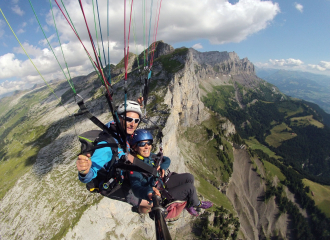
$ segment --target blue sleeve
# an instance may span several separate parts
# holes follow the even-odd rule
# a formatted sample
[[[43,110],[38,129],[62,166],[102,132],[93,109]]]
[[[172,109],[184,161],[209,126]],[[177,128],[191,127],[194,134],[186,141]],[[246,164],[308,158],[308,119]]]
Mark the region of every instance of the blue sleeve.
[[[89,182],[97,176],[97,172],[101,169],[110,161],[111,161],[113,153],[110,147],[104,147],[102,148],[96,149],[91,158],[92,164],[90,171],[84,176],[79,175],[78,173],[79,180],[84,183],[88,183]],[[118,156],[120,157],[125,154],[124,153],[122,149],[118,147]],[[98,144],[103,144],[107,142],[103,141]]]
[[[171,162],[170,158],[169,158],[165,156],[163,156],[163,163],[160,165],[161,169],[166,170],[169,168]]]
[[[133,174],[130,174],[129,177],[132,191],[137,198],[149,200],[148,195],[149,193],[153,193],[153,190],[151,186],[147,184],[147,181],[141,173],[137,172],[133,172]],[[144,185],[146,186],[143,186]]]

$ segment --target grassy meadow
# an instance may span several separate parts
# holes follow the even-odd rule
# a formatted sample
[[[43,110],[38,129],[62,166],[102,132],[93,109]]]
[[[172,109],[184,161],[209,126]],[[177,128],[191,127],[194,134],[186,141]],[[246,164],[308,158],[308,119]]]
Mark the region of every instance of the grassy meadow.
[[[284,141],[288,140],[297,136],[296,134],[291,131],[293,130],[284,123],[282,123],[279,125],[274,126],[270,131],[272,133],[266,137],[266,142],[270,145],[275,147],[279,147],[283,141]]]
[[[0,133],[1,140],[0,153],[0,199],[5,195],[16,182],[19,177],[31,169],[32,166],[40,149],[44,146],[48,144],[50,138],[46,137],[47,127],[41,126],[37,127],[33,125],[39,120],[28,115],[29,109],[33,107],[33,105],[41,101],[48,96],[48,93],[41,94],[30,94],[22,97],[14,107],[11,107],[9,103],[6,110],[3,105],[0,109],[6,112],[0,119],[0,124],[1,128]]]
[[[313,125],[319,128],[324,128],[324,125],[321,123],[315,120],[312,115],[308,115],[310,116],[297,117],[291,118],[291,125],[294,126],[302,126]]]
[[[253,137],[248,138],[250,139],[244,139],[244,140],[248,146],[252,149],[259,149],[266,153],[267,154],[271,157],[278,159],[281,158],[278,156],[272,151],[268,148],[262,144],[258,142],[258,140]]]
[[[310,187],[310,191],[308,194],[308,196],[312,198],[315,202],[316,206],[323,212],[325,213],[327,217],[330,217],[330,186],[321,185],[321,184],[313,182],[307,179],[303,179],[303,182],[305,186],[309,186]],[[311,192],[315,193],[313,197]]]
[[[273,164],[268,162],[269,161],[263,161],[263,162],[265,169],[266,174],[268,179],[273,179],[276,175],[280,181],[284,181],[286,178],[279,168],[274,165]]]

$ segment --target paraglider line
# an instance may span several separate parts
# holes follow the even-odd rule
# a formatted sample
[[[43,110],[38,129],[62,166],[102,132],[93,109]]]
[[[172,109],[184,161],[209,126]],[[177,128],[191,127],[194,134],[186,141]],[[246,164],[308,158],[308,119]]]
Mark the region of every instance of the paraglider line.
[[[93,45],[93,40],[91,35],[90,32],[87,22],[84,12],[83,7],[81,1],[82,0],[79,0],[79,2],[82,12],[85,22],[90,39],[93,48],[94,54],[96,58],[97,64],[98,62],[97,67],[99,71],[102,76],[103,79],[106,84],[105,84],[107,91],[109,95],[110,100],[112,101],[112,98],[110,92],[108,88],[106,79],[100,65],[99,61],[94,44]]]
[[[11,30],[15,37],[18,42],[28,58],[29,58],[30,61],[41,77],[45,83],[51,91],[59,101],[60,103],[65,109],[69,114],[70,116],[71,114],[67,109],[62,103],[60,99],[57,96],[54,91],[47,82],[42,75],[35,65],[30,57],[19,40],[15,33],[10,25],[0,7],[0,10],[7,24]]]
[[[62,9],[59,5],[57,1],[58,0],[55,0],[55,1],[63,15],[67,21],[73,31],[74,32],[78,39],[81,43],[89,57],[97,68],[98,68],[98,67],[94,60],[92,60],[92,58],[89,53],[88,51],[82,42],[80,38],[77,33],[73,27],[64,13]]]
[[[155,44],[157,37],[158,29],[159,19],[161,7],[162,0],[160,0],[160,3],[158,17],[157,24],[155,38],[154,43],[154,47],[153,51],[154,49],[151,62],[151,66],[150,67],[153,65],[153,61],[155,49]]]
[[[98,4],[98,0],[96,0],[96,2],[98,17],[99,23],[100,33],[102,44],[103,52],[104,56],[105,66],[107,65],[106,60],[105,52],[104,49],[103,38],[101,26],[100,19]]]
[[[51,0],[49,0],[52,13],[52,17],[53,17],[54,24],[56,31],[58,39],[61,49],[62,55],[66,65],[67,71],[69,75],[71,81],[72,81],[70,73],[67,62],[66,61],[62,46],[59,36],[56,24],[54,15],[52,5]],[[68,82],[72,89],[74,93],[75,95],[76,93],[76,91],[74,87],[73,83],[71,83],[68,79]]]

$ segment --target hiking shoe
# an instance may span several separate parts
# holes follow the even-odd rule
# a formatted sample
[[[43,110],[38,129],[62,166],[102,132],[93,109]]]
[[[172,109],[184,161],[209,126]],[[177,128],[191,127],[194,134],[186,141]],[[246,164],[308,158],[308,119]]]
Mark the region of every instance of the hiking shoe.
[[[189,215],[190,214],[196,217],[199,215],[197,211],[196,211],[194,207],[190,207],[185,209],[188,211]]]
[[[213,203],[209,201],[203,201],[196,207],[198,208],[207,209],[213,206]]]

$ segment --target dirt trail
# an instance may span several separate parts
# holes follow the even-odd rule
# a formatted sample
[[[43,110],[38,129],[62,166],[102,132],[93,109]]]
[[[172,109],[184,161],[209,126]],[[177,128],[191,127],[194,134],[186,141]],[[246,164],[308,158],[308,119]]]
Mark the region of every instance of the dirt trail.
[[[264,182],[259,175],[254,169],[253,164],[250,159],[249,155],[245,149],[234,149],[234,159],[233,172],[227,193],[227,195],[237,212],[239,217],[241,226],[240,230],[247,239],[261,239],[265,236],[271,236],[276,235],[286,239],[291,239],[290,229],[290,221],[287,214],[282,214],[281,217],[273,197],[266,204],[263,199],[266,187]],[[261,164],[258,159],[257,161],[256,159],[258,167]]]

